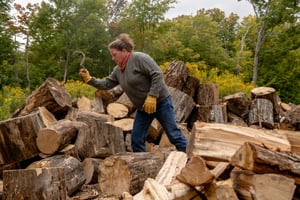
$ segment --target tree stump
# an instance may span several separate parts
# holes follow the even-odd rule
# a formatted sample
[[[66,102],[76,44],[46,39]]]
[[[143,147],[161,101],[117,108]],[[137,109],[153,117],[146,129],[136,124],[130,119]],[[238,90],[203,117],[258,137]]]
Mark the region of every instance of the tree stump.
[[[42,153],[46,154],[51,155],[62,149],[72,142],[71,141],[75,139],[77,134],[76,121],[64,120],[59,120],[59,121],[46,128],[41,129],[37,134],[36,143],[38,148]]]
[[[77,159],[73,157],[69,156],[60,155],[56,155],[51,157],[50,157],[31,163],[26,169],[47,168],[55,168],[60,167],[64,168],[65,182],[65,183],[67,190],[67,195],[71,195],[85,183],[86,178],[84,172],[82,163]],[[50,177],[48,181],[52,179]]]
[[[38,200],[66,200],[67,195],[65,183],[65,179],[64,168],[38,168],[36,169],[28,169],[12,170],[8,170],[4,171],[3,176],[3,200],[19,200],[23,199]]]
[[[123,192],[128,192],[133,195],[139,192],[143,188],[144,182],[147,178],[154,178],[157,174],[162,165],[162,162],[160,158],[151,153],[146,152],[142,152],[138,153],[126,152],[128,153],[119,153],[106,158],[100,163],[99,170],[99,175],[98,180],[100,189],[104,194],[111,195],[122,195]]]
[[[278,98],[276,94],[276,90],[274,88],[268,87],[259,87],[251,90],[251,98],[252,100],[260,98],[267,99],[271,101],[273,106],[274,121],[277,122],[279,122],[280,107],[278,102]]]
[[[57,80],[53,78],[48,78],[41,86],[34,91],[32,93],[26,100],[26,104],[24,108],[20,111],[19,116],[23,116],[28,114],[39,107],[42,106],[46,107],[50,112],[54,114],[57,119],[61,119],[64,118],[69,108],[72,107],[72,102],[70,94],[67,91],[63,85]]]
[[[37,134],[41,129],[45,127],[41,118],[38,112],[36,112],[28,115],[10,119],[5,121],[0,121],[0,164],[6,164],[24,161],[25,160],[30,159],[38,155],[39,151],[36,145],[36,140]]]
[[[252,124],[259,125],[259,127],[265,127],[271,129],[275,128],[274,127],[273,112],[273,105],[271,101],[267,99],[253,99],[252,102],[250,109],[249,116],[249,125],[254,125]]]

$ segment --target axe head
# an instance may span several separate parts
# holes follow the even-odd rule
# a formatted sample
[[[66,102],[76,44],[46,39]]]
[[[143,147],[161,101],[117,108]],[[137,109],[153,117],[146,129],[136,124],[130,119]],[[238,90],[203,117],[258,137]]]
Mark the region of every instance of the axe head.
[[[75,55],[81,55],[82,57],[80,64],[80,67],[85,69],[84,65],[83,65],[85,61],[86,57],[84,53],[80,50],[77,50],[73,52],[73,55],[77,54]]]

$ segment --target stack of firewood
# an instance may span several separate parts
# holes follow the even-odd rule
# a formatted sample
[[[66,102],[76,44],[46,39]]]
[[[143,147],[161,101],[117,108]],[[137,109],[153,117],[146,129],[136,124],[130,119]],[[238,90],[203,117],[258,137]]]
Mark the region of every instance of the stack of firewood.
[[[255,200],[276,199],[281,200],[298,199],[300,179],[300,131],[300,106],[291,105],[280,102],[275,90],[268,87],[260,87],[252,90],[250,100],[243,92],[220,98],[217,84],[201,84],[197,78],[190,76],[188,68],[180,60],[171,63],[164,73],[164,78],[169,87],[178,124],[189,141],[187,153],[177,152],[169,141],[158,121],[154,120],[150,128],[147,140],[147,153],[133,153],[131,149],[131,131],[136,110],[120,86],[107,91],[97,90],[94,99],[79,97],[73,100],[60,82],[50,77],[28,97],[25,106],[21,108],[8,120],[0,121],[0,154],[1,184],[0,195],[4,200],[19,199],[72,199],[76,200],[93,199],[155,199],[159,200],[178,199],[251,199]]]

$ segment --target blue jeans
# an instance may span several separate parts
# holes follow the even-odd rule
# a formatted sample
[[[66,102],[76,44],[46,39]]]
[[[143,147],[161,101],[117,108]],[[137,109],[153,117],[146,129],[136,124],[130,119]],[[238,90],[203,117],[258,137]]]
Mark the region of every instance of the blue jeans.
[[[133,126],[132,135],[132,146],[133,152],[145,152],[146,150],[145,144],[149,128],[154,118],[155,118],[159,121],[166,133],[171,143],[174,144],[177,150],[180,151],[186,152],[187,140],[177,125],[175,116],[174,109],[171,98],[170,96],[157,104],[157,108],[155,113],[149,114],[143,111],[137,111],[134,122]]]

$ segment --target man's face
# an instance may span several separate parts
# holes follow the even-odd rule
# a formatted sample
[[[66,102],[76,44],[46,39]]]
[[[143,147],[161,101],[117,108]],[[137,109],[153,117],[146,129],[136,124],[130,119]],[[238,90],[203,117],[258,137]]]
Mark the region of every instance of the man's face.
[[[112,60],[116,62],[117,65],[121,65],[122,62],[126,56],[128,52],[124,49],[121,51],[111,48],[110,50],[109,50],[112,57]]]

